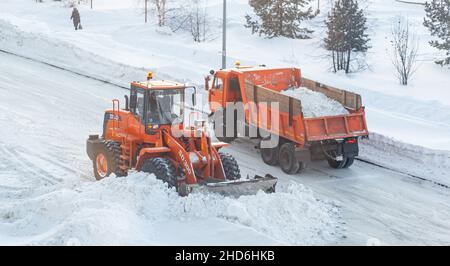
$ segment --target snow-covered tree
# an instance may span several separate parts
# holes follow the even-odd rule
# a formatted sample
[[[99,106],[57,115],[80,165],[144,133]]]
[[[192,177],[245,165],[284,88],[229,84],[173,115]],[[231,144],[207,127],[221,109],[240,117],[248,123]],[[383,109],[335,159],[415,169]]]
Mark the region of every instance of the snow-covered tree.
[[[352,58],[352,53],[365,52],[369,49],[368,43],[370,39],[366,33],[367,28],[366,23],[366,18],[363,10],[358,7],[358,2],[355,0],[338,0],[333,7],[325,22],[327,26],[327,35],[324,41],[325,48],[331,52],[333,67],[334,72],[341,70],[345,70],[346,74],[350,72],[350,65]]]
[[[424,24],[430,31],[432,36],[436,37],[441,40],[436,40],[430,41],[430,45],[433,47],[443,51],[446,53],[446,58],[440,59],[435,62],[441,66],[450,64],[450,0],[431,0],[431,2],[425,2],[425,8],[426,16],[424,20]]]
[[[270,38],[281,36],[292,38],[309,38],[309,34],[313,32],[307,28],[302,26],[302,21],[311,19],[316,16],[309,4],[313,0],[249,0],[249,4],[253,8],[257,18],[254,18],[249,15],[246,15],[247,24],[245,26],[252,29],[252,33],[266,36]]]
[[[393,50],[392,58],[392,62],[395,68],[397,76],[399,80],[402,85],[407,85],[409,80],[414,73],[416,69],[418,49],[417,37],[416,37],[415,33],[410,31],[410,26],[408,20],[400,17],[393,22],[392,31],[392,38],[391,43]]]
[[[152,0],[153,4],[155,5],[158,19],[158,26],[163,27],[161,26],[165,26],[166,18],[166,14],[168,11],[166,7],[167,1],[168,0]]]

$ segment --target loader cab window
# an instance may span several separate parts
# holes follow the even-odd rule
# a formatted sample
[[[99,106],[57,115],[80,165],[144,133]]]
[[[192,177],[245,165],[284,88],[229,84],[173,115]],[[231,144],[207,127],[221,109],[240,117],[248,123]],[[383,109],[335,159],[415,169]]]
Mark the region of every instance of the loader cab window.
[[[143,123],[144,121],[144,106],[145,100],[144,93],[145,92],[141,91],[136,90],[138,89],[132,88],[130,94],[130,108],[131,112],[135,115],[138,120]]]
[[[222,78],[216,77],[214,78],[213,89],[218,90],[223,90],[223,82]]]
[[[169,125],[176,122],[182,118],[184,102],[184,97],[183,90],[155,90],[148,93],[147,114],[147,118],[148,126],[159,125]]]

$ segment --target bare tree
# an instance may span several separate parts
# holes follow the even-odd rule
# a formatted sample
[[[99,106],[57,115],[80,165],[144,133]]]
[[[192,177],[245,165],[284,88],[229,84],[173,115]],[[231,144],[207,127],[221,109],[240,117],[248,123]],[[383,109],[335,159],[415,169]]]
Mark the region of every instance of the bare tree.
[[[410,31],[409,20],[399,17],[393,22],[392,29],[392,38],[391,43],[393,50],[392,58],[391,59],[395,69],[399,82],[403,85],[407,85],[410,79],[417,69],[418,41],[416,35]]]
[[[206,8],[206,0],[190,0],[186,1],[183,1],[183,5],[177,8],[172,14],[170,21],[170,26],[173,32],[180,30],[188,31],[192,36],[195,42],[202,42],[206,41],[209,31],[210,20]]]

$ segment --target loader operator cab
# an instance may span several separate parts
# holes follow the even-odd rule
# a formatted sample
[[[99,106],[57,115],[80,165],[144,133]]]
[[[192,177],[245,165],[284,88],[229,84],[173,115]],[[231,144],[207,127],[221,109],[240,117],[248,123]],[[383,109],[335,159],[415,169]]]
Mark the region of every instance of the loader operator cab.
[[[183,112],[185,100],[185,90],[186,88],[184,84],[166,81],[149,81],[147,82],[133,82],[130,91],[130,104],[129,109],[135,116],[145,127],[148,134],[163,125],[170,125],[183,122]]]

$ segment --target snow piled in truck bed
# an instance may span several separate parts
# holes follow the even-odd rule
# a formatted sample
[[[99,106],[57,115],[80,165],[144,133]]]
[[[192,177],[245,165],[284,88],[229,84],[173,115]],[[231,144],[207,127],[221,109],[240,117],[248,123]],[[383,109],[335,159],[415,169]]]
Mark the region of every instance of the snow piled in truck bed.
[[[313,91],[303,87],[295,89],[288,89],[280,93],[300,100],[302,108],[303,115],[308,118],[342,115],[348,114],[348,111],[338,102],[334,100],[319,92]]]

